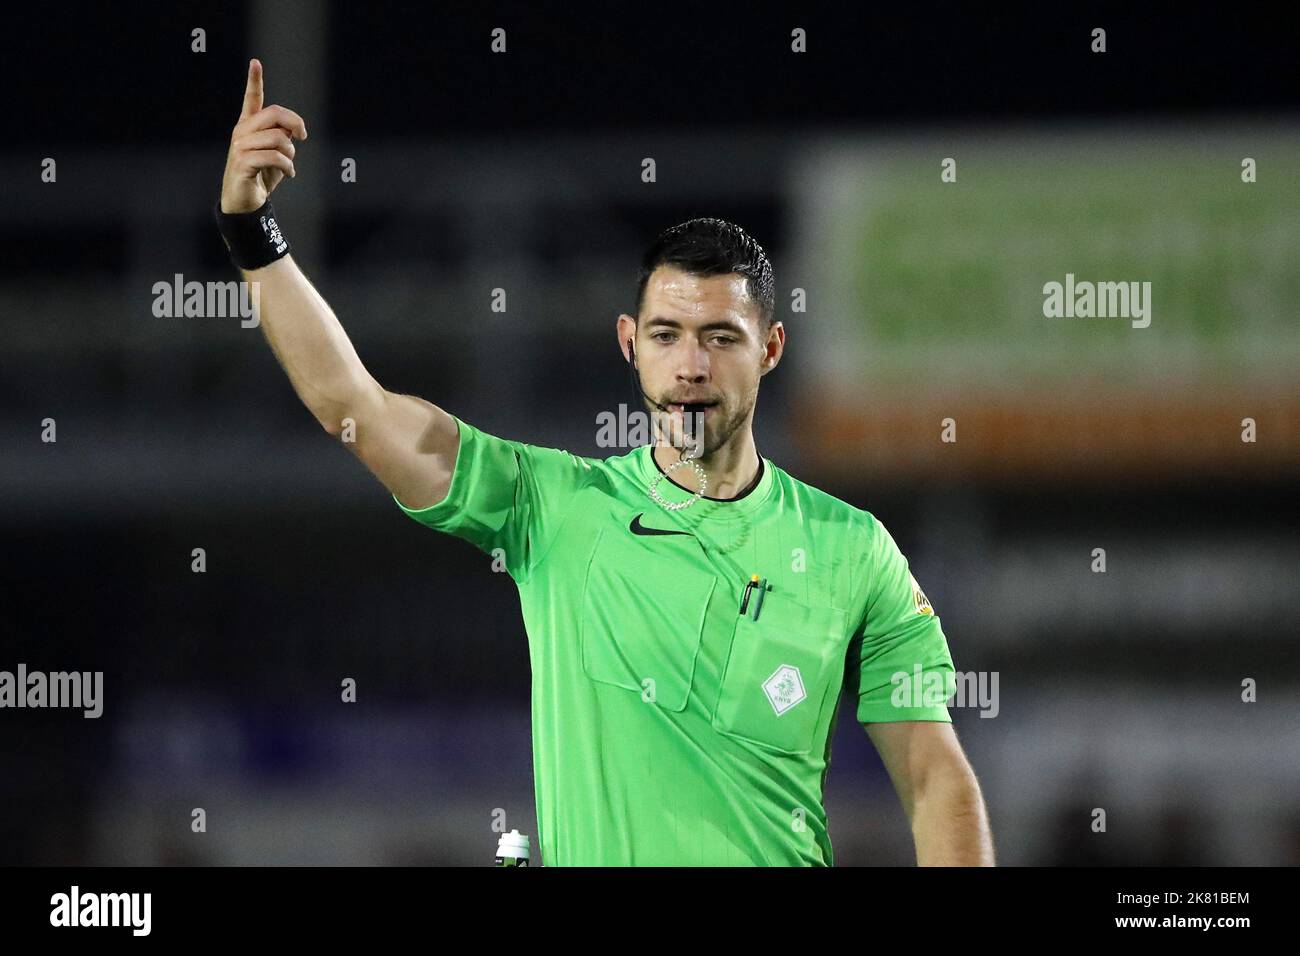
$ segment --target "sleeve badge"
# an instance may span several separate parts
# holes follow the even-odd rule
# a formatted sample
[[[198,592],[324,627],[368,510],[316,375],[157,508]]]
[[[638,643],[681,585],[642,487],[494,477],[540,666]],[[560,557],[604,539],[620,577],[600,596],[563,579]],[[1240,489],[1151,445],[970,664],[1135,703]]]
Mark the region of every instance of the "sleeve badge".
[[[909,576],[913,591],[913,595],[917,613],[925,615],[933,615],[934,611],[932,606],[913,575],[909,572]]]

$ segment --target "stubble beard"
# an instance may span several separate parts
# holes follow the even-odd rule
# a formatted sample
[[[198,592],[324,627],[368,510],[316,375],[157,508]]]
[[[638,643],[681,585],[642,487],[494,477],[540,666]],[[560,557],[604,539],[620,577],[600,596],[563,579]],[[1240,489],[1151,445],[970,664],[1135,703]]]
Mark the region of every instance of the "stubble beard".
[[[757,396],[751,395],[746,405],[727,415],[727,409],[732,406],[724,399],[713,408],[715,420],[718,412],[724,413],[722,419],[711,422],[706,418],[704,422],[703,448],[697,456],[691,452],[699,443],[692,443],[671,420],[667,420],[663,429],[655,428],[655,442],[662,441],[677,449],[681,457],[690,457],[700,461],[706,461],[718,450],[729,442],[744,422]],[[666,414],[655,409],[646,398],[646,409],[651,415],[653,421],[658,411],[658,420],[666,420]]]

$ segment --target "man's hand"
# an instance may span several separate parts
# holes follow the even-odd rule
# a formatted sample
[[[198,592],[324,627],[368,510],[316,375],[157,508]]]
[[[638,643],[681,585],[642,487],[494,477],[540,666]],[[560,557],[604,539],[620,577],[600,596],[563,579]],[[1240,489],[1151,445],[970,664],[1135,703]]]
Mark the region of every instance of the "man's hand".
[[[348,447],[405,506],[421,509],[442,501],[448,492],[459,451],[459,428],[453,416],[421,398],[385,391],[365,368],[332,309],[287,254],[262,268],[242,271],[260,286],[260,326],[298,396],[325,430],[336,437],[344,434],[345,422],[350,422]],[[241,115],[233,130],[223,181],[220,208],[226,215],[256,211],[286,175],[294,176],[294,139],[305,140],[308,132],[300,115],[280,105],[264,106],[262,64],[253,58],[250,62]]]
[[[292,139],[306,140],[307,134],[304,120],[295,112],[279,105],[263,106],[263,75],[260,60],[251,59],[241,115],[233,130],[221,191],[221,211],[228,214],[250,212],[259,208],[286,175],[293,177],[295,148]]]

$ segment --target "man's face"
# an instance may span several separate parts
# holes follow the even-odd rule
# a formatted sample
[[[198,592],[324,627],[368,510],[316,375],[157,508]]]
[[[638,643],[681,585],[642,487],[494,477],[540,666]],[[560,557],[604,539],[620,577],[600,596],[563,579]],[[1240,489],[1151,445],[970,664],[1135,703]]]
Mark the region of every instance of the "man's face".
[[[667,417],[669,428],[663,439],[680,447],[683,422],[682,404],[703,404],[704,444],[700,457],[706,457],[727,443],[737,431],[751,422],[761,376],[777,365],[784,345],[784,330],[779,322],[766,330],[757,304],[748,295],[745,278],[739,274],[699,277],[670,266],[661,266],[649,277],[638,321],[622,314],[618,323],[620,342],[627,358],[627,340],[634,337],[637,366],[646,396],[670,408],[668,417],[650,404],[645,409],[660,420]]]

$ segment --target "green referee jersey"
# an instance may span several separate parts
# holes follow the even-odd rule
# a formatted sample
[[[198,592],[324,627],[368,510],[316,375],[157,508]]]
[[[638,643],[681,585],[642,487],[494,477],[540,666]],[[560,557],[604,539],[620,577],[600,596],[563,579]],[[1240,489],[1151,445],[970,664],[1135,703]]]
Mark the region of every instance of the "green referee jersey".
[[[535,788],[541,857],[544,865],[830,865],[834,862],[822,797],[840,692],[853,693],[860,723],[908,720],[950,721],[945,695],[899,693],[911,680],[952,689],[953,666],[941,625],[890,534],[874,516],[793,478],[764,458],[756,486],[736,499],[702,499],[684,510],[666,511],[648,495],[648,485],[662,474],[647,445],[604,460],[494,437],[458,419],[459,451],[448,495],[430,508],[402,510],[428,527],[461,537],[499,560],[517,584],[529,643]],[[668,501],[686,501],[692,494],[663,478],[658,490]],[[739,612],[752,574],[767,582],[763,592],[751,587],[744,615]]]

